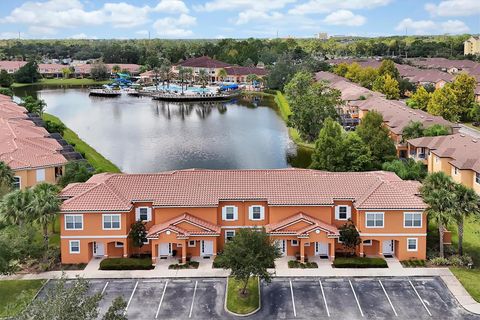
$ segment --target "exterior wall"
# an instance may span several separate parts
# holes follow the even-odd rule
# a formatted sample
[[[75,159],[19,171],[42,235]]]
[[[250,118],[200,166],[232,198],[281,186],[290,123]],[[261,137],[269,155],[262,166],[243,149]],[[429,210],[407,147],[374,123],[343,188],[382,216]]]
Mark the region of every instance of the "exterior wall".
[[[476,194],[480,194],[480,184],[476,182],[476,176],[474,173],[472,178],[473,180],[473,189],[478,193]]]
[[[473,188],[473,184],[475,177],[474,171],[470,170],[460,170],[456,171],[459,173],[455,174],[452,166],[452,170],[451,174],[452,178],[455,182],[460,183],[470,188]]]
[[[16,176],[20,177],[21,181],[21,189],[34,186],[39,183],[36,178],[36,169],[30,169],[26,170],[22,170],[14,171],[15,176]],[[47,167],[49,168],[45,168],[45,180],[40,182],[46,182],[50,183],[55,184],[57,183],[57,179],[55,175],[55,167]]]

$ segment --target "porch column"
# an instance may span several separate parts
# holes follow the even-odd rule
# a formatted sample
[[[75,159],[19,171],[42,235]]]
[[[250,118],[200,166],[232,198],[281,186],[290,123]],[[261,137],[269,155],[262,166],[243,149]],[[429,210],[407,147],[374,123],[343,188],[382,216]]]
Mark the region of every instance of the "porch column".
[[[103,242],[104,252],[104,257],[106,257],[107,259],[108,255],[108,249],[109,243],[107,242]]]
[[[305,252],[304,239],[300,238],[302,239],[299,239],[300,251],[300,262],[303,263],[305,262]]]
[[[152,255],[152,263],[156,263],[157,261],[157,255],[158,251],[157,242],[156,240],[151,240],[150,243],[152,250],[151,249]]]
[[[123,250],[123,256],[124,258],[128,257],[128,239],[129,238],[125,239],[123,243],[124,243]]]
[[[329,241],[329,260],[332,261],[335,259],[335,238],[331,238]]]
[[[217,253],[217,243],[220,238],[218,237],[214,237],[213,240],[213,256],[216,257]]]
[[[363,239],[360,243],[359,248],[359,252],[360,250],[359,255],[360,257],[364,257],[365,256],[364,251]]]
[[[182,249],[182,264],[185,264],[187,261],[187,242],[184,238],[182,241],[181,239]]]

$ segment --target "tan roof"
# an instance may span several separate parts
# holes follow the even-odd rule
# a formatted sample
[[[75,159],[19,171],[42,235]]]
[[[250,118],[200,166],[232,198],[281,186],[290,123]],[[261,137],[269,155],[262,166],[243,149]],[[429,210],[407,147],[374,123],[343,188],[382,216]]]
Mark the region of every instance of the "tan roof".
[[[471,68],[479,64],[475,62],[470,60],[460,60],[441,58],[416,58],[408,60],[414,65],[425,68],[438,69],[445,69],[456,68],[460,69]]]
[[[202,57],[190,58],[180,62],[176,65],[186,67],[209,68],[224,68],[230,66],[230,64],[217,60],[211,58],[207,56],[200,56]]]
[[[381,94],[372,91],[361,86],[335,74],[328,72],[321,71],[316,73],[315,77],[317,81],[324,81],[328,83],[330,87],[339,90],[341,93],[341,99],[347,101],[351,101],[360,100],[362,96],[366,98],[367,97],[373,95],[379,95]]]
[[[36,126],[32,121],[28,120],[26,113],[26,109],[18,105],[11,101],[10,97],[0,95],[0,161],[4,162],[14,170],[54,166],[64,164],[68,161],[63,156],[59,151],[63,148],[55,139],[49,138],[49,134],[45,128]]]
[[[469,170],[473,170],[480,173],[480,141],[474,137],[460,133],[447,136],[426,137],[408,140],[408,143],[415,147],[424,147],[429,149],[434,154],[440,157],[451,158],[449,163],[460,169]]]
[[[411,189],[396,187],[405,183],[393,173],[381,172],[353,172],[337,173],[292,168],[288,169],[256,170],[211,170],[195,169],[166,172],[154,174],[98,174],[88,180],[84,190],[80,190],[79,184],[68,186],[60,195],[71,198],[62,203],[62,212],[130,211],[133,202],[144,201],[152,202],[154,207],[216,207],[221,201],[236,200],[265,200],[271,205],[332,205],[334,200],[343,199],[357,201],[371,195],[382,184],[390,185],[394,180],[397,193],[391,194],[380,202],[369,201],[362,204],[362,208],[404,209],[425,208],[422,200],[412,193]]]

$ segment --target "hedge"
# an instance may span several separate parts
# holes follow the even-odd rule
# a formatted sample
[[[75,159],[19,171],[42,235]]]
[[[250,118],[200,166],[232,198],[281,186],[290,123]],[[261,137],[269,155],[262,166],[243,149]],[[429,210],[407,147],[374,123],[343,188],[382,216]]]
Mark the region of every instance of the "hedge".
[[[169,265],[168,269],[172,269],[176,270],[181,269],[198,269],[199,263],[198,261],[188,261],[187,263],[183,264],[173,264]]]
[[[353,257],[351,258],[335,258],[333,265],[336,268],[388,268],[387,262],[382,258],[377,258],[357,257]]]
[[[100,270],[147,270],[154,269],[151,258],[107,258],[102,260],[100,264]]]
[[[296,260],[292,260],[288,261],[288,267],[291,268],[298,268],[303,269],[314,268],[318,268],[318,264],[315,262],[309,262],[301,263],[300,261]]]

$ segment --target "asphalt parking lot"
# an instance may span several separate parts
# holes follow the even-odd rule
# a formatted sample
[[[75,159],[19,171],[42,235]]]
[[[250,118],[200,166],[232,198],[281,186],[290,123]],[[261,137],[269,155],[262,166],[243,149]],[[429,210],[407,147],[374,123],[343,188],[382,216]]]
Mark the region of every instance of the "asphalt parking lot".
[[[263,283],[261,288],[262,306],[261,310],[248,318],[253,319],[480,319],[480,317],[469,313],[459,305],[440,278],[433,277],[411,278],[311,278],[274,278],[270,284]],[[99,308],[101,318],[116,297],[121,295],[128,304],[125,312],[129,319],[228,319],[238,318],[224,311],[226,278],[189,278],[187,279],[98,279],[90,280],[89,294],[104,293]],[[39,298],[54,284],[52,280],[44,289]]]

